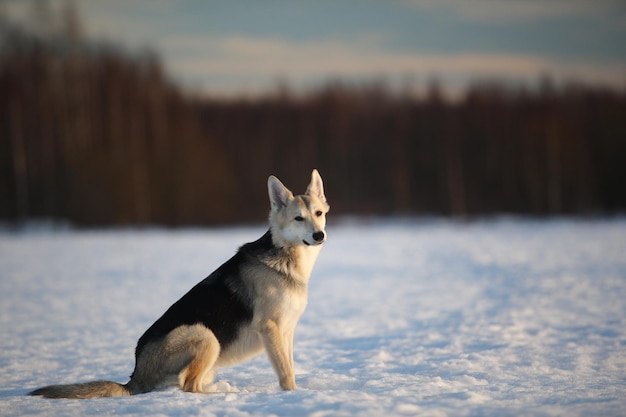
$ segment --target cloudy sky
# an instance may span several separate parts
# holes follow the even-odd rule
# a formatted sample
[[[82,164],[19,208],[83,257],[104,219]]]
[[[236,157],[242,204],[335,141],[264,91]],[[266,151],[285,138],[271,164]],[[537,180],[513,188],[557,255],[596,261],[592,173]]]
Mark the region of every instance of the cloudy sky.
[[[498,78],[513,81],[536,81],[540,75],[550,74],[555,79],[572,79],[626,89],[626,0],[311,0],[289,1],[268,0],[224,1],[198,0],[81,0],[76,2],[88,34],[124,44],[131,48],[150,47],[159,53],[172,76],[192,89],[226,94],[261,91],[275,87],[279,80],[286,80],[294,87],[309,87],[331,79],[355,81],[382,78],[393,84],[411,83],[424,85],[434,77],[452,88],[457,88],[472,80]],[[29,1],[1,0],[11,14],[18,15]]]

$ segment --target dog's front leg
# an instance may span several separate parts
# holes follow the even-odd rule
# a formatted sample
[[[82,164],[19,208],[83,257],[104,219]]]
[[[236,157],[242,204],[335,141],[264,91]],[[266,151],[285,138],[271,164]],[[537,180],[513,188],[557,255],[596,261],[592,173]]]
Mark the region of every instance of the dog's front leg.
[[[295,330],[295,326],[287,329],[284,335],[284,341],[285,347],[287,351],[287,354],[291,368],[295,371],[293,344]]]
[[[272,320],[268,320],[263,327],[262,336],[264,345],[274,369],[279,379],[279,384],[283,390],[292,390],[296,389],[294,368],[284,342],[283,333],[276,322]]]

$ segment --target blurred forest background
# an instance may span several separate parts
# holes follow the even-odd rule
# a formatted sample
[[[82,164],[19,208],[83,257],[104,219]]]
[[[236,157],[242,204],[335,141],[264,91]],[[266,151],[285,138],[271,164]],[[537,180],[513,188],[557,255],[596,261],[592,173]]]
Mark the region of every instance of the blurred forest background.
[[[378,214],[475,216],[502,213],[541,215],[623,213],[626,208],[626,91],[573,83],[553,83],[547,75],[530,88],[495,82],[475,83],[457,100],[447,100],[436,80],[421,95],[389,88],[384,79],[364,85],[333,82],[306,94],[294,94],[287,84],[266,95],[252,99],[221,98],[194,94],[173,83],[153,51],[127,52],[124,48],[83,37],[80,18],[71,4],[60,15],[50,16],[42,8],[38,30],[22,28],[0,15],[0,221],[13,222],[40,218],[65,220],[83,226],[145,224],[180,225],[210,225],[263,220],[269,208],[266,192],[266,176],[275,174],[297,193],[305,190],[312,167],[320,169],[333,213],[365,215]]]

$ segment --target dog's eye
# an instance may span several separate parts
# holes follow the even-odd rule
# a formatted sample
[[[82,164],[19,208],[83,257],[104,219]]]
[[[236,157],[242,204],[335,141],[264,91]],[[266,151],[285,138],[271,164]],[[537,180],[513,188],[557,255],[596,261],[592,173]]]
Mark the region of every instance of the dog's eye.
[[[300,221],[299,222],[304,220],[305,219],[301,216],[297,216],[293,219],[296,221]]]
[[[317,212],[315,213],[317,217],[318,217],[322,216],[323,212],[318,210],[319,211],[315,211]]]

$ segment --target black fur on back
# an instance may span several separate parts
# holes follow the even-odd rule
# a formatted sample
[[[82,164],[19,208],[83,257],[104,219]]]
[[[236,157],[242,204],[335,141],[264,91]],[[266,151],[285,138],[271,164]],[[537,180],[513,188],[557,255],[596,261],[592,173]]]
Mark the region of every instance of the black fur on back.
[[[253,308],[252,299],[240,275],[240,267],[251,262],[258,262],[258,256],[271,255],[278,251],[272,241],[271,233],[269,229],[263,236],[256,241],[243,245],[234,256],[222,265],[205,279],[195,286],[167,310],[139,339],[135,353],[138,358],[146,344],[164,337],[171,331],[181,325],[190,325],[202,323],[214,333],[223,349],[236,340],[240,328],[253,319]]]

